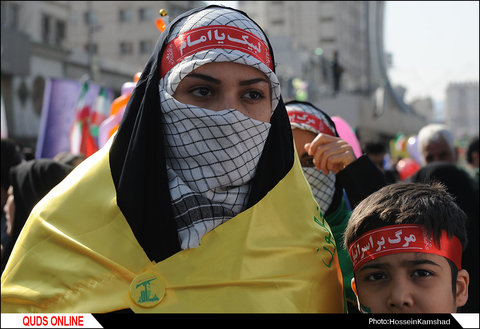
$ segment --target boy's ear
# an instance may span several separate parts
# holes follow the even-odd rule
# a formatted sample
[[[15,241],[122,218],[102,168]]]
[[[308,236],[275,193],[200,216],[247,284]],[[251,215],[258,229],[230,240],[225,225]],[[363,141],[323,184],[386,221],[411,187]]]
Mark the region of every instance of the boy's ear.
[[[468,299],[469,274],[468,273],[465,269],[461,269],[458,273],[456,283],[456,294],[455,298],[456,306],[457,308],[465,305]]]
[[[354,276],[351,281],[351,285],[352,289],[356,295],[357,303],[358,310],[362,313],[371,313],[371,312],[370,308],[366,307],[362,304],[361,303],[359,298],[355,281],[355,280]]]

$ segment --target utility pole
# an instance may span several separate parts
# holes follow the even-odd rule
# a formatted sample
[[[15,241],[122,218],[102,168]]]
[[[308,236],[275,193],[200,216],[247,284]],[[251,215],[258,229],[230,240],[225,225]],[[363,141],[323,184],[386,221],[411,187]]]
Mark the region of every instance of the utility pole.
[[[92,64],[93,50],[93,46],[92,42],[93,36],[93,29],[92,18],[93,14],[92,9],[92,5],[91,1],[87,1],[87,58],[88,74],[90,79],[93,79],[93,68]]]
[[[98,24],[97,19],[94,13],[92,5],[92,1],[87,1],[87,45],[87,58],[88,72],[89,78],[93,81],[98,81],[98,68],[97,57],[94,51],[93,35],[101,26]]]

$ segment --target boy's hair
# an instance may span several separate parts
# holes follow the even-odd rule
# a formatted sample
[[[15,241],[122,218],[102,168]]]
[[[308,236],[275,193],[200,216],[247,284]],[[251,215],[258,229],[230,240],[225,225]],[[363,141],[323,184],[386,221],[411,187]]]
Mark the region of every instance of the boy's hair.
[[[441,183],[435,182],[428,184],[403,182],[388,185],[370,195],[355,207],[349,220],[345,233],[345,246],[348,246],[359,237],[370,230],[386,226],[398,224],[422,224],[435,242],[439,243],[442,230],[447,232],[448,237],[455,236],[459,239],[464,251],[467,243],[466,224],[467,217],[464,212],[455,202],[453,197],[449,194]]]

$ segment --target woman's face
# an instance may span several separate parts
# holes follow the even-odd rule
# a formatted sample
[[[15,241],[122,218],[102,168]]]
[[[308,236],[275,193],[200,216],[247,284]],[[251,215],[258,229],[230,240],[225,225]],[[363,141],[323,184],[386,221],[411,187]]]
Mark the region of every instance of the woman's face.
[[[173,96],[177,100],[183,103],[197,106],[216,111],[227,109],[235,109],[247,116],[254,119],[265,122],[269,122],[271,115],[271,99],[270,82],[264,73],[250,66],[229,62],[221,62],[217,63],[208,63],[196,69],[186,76],[179,84]]]

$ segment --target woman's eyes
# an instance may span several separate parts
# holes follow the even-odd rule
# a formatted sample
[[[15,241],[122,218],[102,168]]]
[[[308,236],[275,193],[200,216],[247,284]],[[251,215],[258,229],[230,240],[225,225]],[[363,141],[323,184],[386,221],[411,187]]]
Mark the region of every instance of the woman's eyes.
[[[215,95],[215,90],[209,87],[203,86],[198,86],[200,87],[195,87],[190,89],[189,91],[193,96],[198,97],[207,97]],[[265,98],[265,96],[263,92],[254,90],[249,90],[245,92],[242,93],[240,97],[250,101],[255,101],[260,100]]]
[[[256,91],[247,91],[244,95],[243,97],[247,99],[254,100],[259,100],[265,98],[264,94],[262,92]]]
[[[197,88],[192,88],[190,91],[190,93],[197,97],[203,97],[210,96],[212,95],[212,91],[207,87],[195,87]]]

